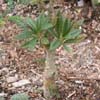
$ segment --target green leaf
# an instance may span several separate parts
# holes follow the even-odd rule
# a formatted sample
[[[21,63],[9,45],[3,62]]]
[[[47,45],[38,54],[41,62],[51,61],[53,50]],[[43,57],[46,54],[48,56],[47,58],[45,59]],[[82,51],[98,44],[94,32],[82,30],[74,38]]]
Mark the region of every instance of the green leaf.
[[[71,25],[71,21],[69,19],[65,19],[63,26],[63,36],[65,36],[70,30],[72,26]]]
[[[33,49],[37,43],[37,39],[35,38],[34,38],[31,40],[26,42],[21,46],[24,48]]]
[[[56,31],[53,30],[53,28],[49,29],[48,30],[48,31],[50,34],[51,35],[57,38],[58,38],[58,36],[56,32]]]
[[[49,44],[49,40],[45,37],[44,36],[41,40],[42,44],[46,45]]]
[[[28,16],[25,20],[25,22],[28,28],[31,29],[35,34],[36,32],[36,22],[30,18]]]
[[[7,20],[14,22],[21,21],[23,19],[19,16],[11,16],[7,18],[9,19]]]
[[[0,27],[4,25],[5,23],[4,19],[2,18],[0,18]]]
[[[29,100],[29,96],[28,95],[24,93],[19,93],[21,94],[16,94],[11,97],[11,100]]]
[[[78,36],[80,36],[78,35],[82,32],[81,31],[80,29],[75,29],[71,31],[65,36],[65,40],[72,39],[76,38]]]
[[[18,26],[19,27],[23,29],[23,30],[27,28],[25,23],[22,17],[18,16],[12,16],[8,18],[8,20],[13,22],[17,24]]]
[[[50,23],[44,23],[44,25],[42,25],[42,30],[48,30],[48,29],[53,27],[54,26]]]
[[[38,0],[31,0],[32,4],[38,4]]]
[[[64,20],[60,12],[58,12],[57,17],[56,26],[55,24],[55,29],[59,37],[60,37],[60,36],[62,32],[63,24]]]
[[[46,30],[54,26],[50,23],[50,22],[48,17],[43,14],[42,16],[41,14],[41,26],[42,30]]]
[[[70,54],[72,51],[72,49],[64,44],[63,46],[65,50],[69,52]]]
[[[77,39],[69,39],[68,41],[67,39],[65,43],[77,43]]]
[[[61,44],[59,40],[55,39],[54,38],[53,42],[51,42],[50,46],[50,50],[54,50],[58,48]]]
[[[54,26],[50,23],[50,22],[48,17],[44,15],[46,14],[43,13],[41,14],[40,15],[37,19],[36,21],[37,23],[37,27],[38,31],[42,31],[47,30],[52,27]]]
[[[11,12],[13,9],[15,5],[14,2],[14,0],[7,0],[7,4],[8,6],[7,10]]]
[[[65,40],[67,41],[64,43],[78,43],[85,39],[87,36],[84,34],[82,34],[80,35],[74,39]]]
[[[18,3],[26,5],[27,5],[33,0],[18,0]]]
[[[55,30],[56,32],[55,33],[57,34],[57,38],[61,39],[62,41],[62,38],[66,36],[66,34],[68,34],[72,27],[72,25],[71,20],[64,17],[63,16],[62,14],[58,12],[57,16],[57,20],[55,26]]]
[[[21,40],[31,38],[33,34],[32,33],[31,31],[23,31],[23,32],[17,35],[16,38],[17,39]]]
[[[76,43],[78,43],[84,40],[87,36],[86,34],[83,34],[79,35],[76,39]]]

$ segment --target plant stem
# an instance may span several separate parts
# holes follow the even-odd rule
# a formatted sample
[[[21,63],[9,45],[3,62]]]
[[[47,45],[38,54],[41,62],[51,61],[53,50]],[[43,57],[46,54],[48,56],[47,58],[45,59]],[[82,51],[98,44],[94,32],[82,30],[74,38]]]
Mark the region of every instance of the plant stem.
[[[54,52],[47,50],[46,53],[45,69],[44,74],[44,95],[47,100],[51,100],[55,95],[57,98],[58,94],[58,91],[55,81],[56,76],[57,72],[57,68],[54,61],[55,61],[54,56]]]
[[[98,3],[98,0],[91,0],[91,1],[93,8],[96,8],[96,4]]]
[[[41,12],[45,10],[45,5],[43,0],[38,0],[38,4],[39,12]]]

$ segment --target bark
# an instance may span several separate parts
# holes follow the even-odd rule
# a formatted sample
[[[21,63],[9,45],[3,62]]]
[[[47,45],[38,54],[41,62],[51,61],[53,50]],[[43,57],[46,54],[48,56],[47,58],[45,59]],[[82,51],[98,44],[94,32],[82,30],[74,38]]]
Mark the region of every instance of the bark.
[[[57,72],[57,67],[56,69],[55,63],[54,52],[52,52],[48,50],[46,53],[45,69],[44,74],[44,78],[43,76],[44,80],[44,95],[47,100],[50,100],[54,97],[58,97],[59,96],[57,87],[55,81],[56,76]]]

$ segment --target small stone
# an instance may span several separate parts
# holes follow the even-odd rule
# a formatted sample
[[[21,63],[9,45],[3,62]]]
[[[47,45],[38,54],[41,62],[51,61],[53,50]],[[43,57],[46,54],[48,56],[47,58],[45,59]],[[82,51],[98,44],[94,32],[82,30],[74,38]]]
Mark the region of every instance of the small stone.
[[[19,87],[30,84],[32,82],[28,81],[30,80],[24,79],[17,82],[13,83],[12,82],[13,87]]]
[[[48,15],[50,13],[47,11],[45,11],[45,15]]]
[[[9,72],[9,75],[12,75],[16,73],[16,70],[13,70]]]
[[[63,85],[66,83],[62,80],[60,80],[56,82],[60,84]]]
[[[11,14],[6,15],[10,17],[13,15]]]
[[[74,82],[77,84],[83,84],[83,81],[77,80]]]
[[[9,71],[8,68],[3,68],[1,71],[1,72],[6,74],[10,72]]]
[[[35,82],[34,81],[34,85],[38,85],[36,86],[41,87],[43,84],[44,83],[38,80]]]
[[[8,83],[16,82],[18,79],[18,77],[8,77],[7,80]]]
[[[2,4],[2,9],[4,12],[7,8],[7,4]]]
[[[83,0],[79,0],[77,3],[79,7],[85,6],[84,5],[84,1]]]
[[[92,23],[92,28],[95,29],[97,27],[98,23],[96,20],[93,20]]]
[[[0,93],[0,98],[3,97],[7,96],[7,94],[5,93]]]

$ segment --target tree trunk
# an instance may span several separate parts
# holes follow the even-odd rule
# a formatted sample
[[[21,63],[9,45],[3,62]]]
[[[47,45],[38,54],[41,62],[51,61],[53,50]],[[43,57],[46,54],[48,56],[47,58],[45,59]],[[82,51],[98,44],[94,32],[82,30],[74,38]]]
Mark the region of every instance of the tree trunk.
[[[47,100],[50,100],[54,97],[58,97],[59,96],[57,87],[55,81],[55,80],[57,73],[57,69],[55,65],[55,60],[54,55],[55,57],[54,52],[52,52],[48,50],[47,49],[46,56],[45,65],[44,78],[43,76],[44,80],[44,95]]]

